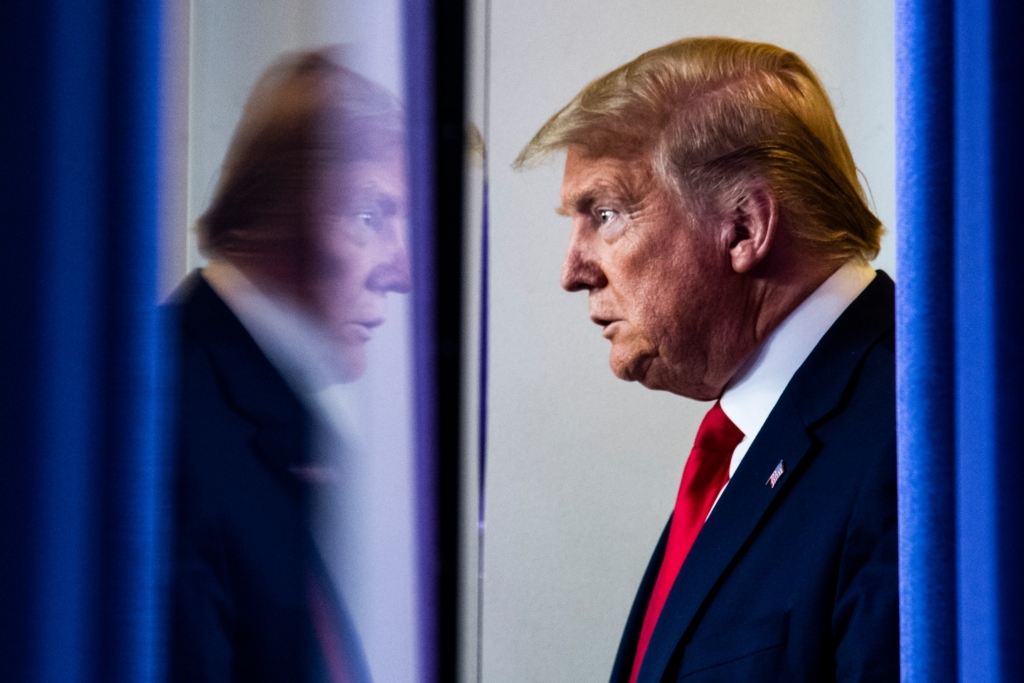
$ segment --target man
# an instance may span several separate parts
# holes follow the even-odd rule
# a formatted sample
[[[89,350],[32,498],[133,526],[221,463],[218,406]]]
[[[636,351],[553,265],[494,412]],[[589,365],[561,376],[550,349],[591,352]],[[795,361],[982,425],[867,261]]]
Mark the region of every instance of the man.
[[[685,39],[651,51],[591,83],[543,126],[516,162],[522,166],[556,150],[567,149],[560,213],[572,218],[572,233],[560,280],[565,290],[588,292],[591,318],[611,343],[609,362],[617,377],[698,400],[718,400],[702,424],[686,467],[672,517],[652,557],[627,623],[611,678],[613,683],[669,681],[898,681],[893,282],[867,264],[878,252],[882,226],[866,205],[850,152],[822,85],[800,57],[774,46],[719,38]]]
[[[329,512],[344,481],[346,438],[324,396],[325,387],[358,378],[365,370],[365,346],[385,319],[385,294],[410,291],[410,277],[405,234],[406,208],[403,112],[396,100],[379,86],[346,69],[327,50],[289,56],[272,67],[257,84],[230,145],[213,203],[199,223],[200,240],[211,261],[207,268],[190,276],[177,295],[173,310],[179,327],[175,488],[176,520],[171,602],[170,679],[176,681],[370,681],[359,635],[338,589],[338,550]]]

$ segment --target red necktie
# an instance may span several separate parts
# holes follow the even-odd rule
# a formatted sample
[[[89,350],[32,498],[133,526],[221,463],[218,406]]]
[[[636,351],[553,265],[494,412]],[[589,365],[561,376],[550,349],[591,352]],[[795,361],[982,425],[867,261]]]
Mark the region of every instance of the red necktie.
[[[687,555],[703,525],[717,497],[729,479],[729,467],[732,453],[744,436],[716,402],[704,418],[699,428],[694,445],[685,466],[672,518],[664,558],[647,609],[642,626],[630,681],[635,683],[650,639],[664,604]]]
[[[307,583],[307,600],[314,631],[322,654],[330,683],[356,683],[360,680],[354,670],[350,653],[347,651],[345,635],[341,619],[332,604],[328,588],[322,584],[324,580],[311,571]]]

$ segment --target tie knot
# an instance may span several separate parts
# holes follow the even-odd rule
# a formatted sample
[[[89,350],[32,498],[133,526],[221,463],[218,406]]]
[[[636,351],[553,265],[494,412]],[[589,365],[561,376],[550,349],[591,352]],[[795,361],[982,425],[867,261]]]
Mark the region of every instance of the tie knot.
[[[742,440],[744,436],[743,432],[736,426],[721,408],[720,402],[716,401],[714,405],[708,412],[700,425],[694,444],[694,448],[704,450],[731,453]]]

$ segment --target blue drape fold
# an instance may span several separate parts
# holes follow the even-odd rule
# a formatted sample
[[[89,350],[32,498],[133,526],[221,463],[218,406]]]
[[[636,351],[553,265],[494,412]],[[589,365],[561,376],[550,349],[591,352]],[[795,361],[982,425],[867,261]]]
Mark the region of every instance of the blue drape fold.
[[[158,681],[160,674],[160,596],[163,505],[161,339],[156,304],[160,9],[158,0],[5,2],[2,20],[4,112],[2,116],[4,245],[0,259],[0,312],[6,318],[0,348],[0,447],[4,472],[0,484],[0,596],[0,681]]]
[[[897,318],[898,468],[900,557],[901,665],[903,681],[937,683],[956,680],[957,662],[955,540],[951,532],[955,524],[954,438],[953,363],[953,200],[953,41],[951,1],[901,0],[897,4]]]
[[[907,681],[995,682],[1024,680],[1024,545],[1019,538],[1024,516],[1021,410],[1024,406],[1024,335],[1020,322],[1023,302],[1015,240],[1022,221],[1016,208],[1024,141],[1019,111],[1024,99],[1024,6],[992,0],[897,0],[898,205],[898,361],[902,677]]]

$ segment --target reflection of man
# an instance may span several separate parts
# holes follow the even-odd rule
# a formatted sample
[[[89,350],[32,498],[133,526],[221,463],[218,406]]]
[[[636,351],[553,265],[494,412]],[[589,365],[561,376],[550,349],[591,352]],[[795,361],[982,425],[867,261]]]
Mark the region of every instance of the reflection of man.
[[[712,38],[683,40],[652,51],[590,84],[542,128],[518,160],[519,164],[567,147],[561,211],[572,219],[572,235],[561,275],[564,289],[588,292],[591,318],[611,343],[609,362],[616,376],[696,399],[717,401],[702,424],[687,462],[673,515],[649,565],[628,620],[612,676],[613,683],[668,681],[897,681],[898,677],[893,319],[893,283],[866,263],[878,250],[882,226],[866,206],[850,152],[819,80],[798,57],[775,46]]]
[[[409,291],[410,279],[405,240],[406,204],[403,115],[395,99],[378,86],[338,65],[327,51],[290,56],[270,69],[255,88],[230,147],[215,198],[199,225],[202,243],[212,262],[201,274],[192,274],[178,294],[179,360],[176,490],[176,536],[173,563],[171,679],[177,681],[366,681],[368,677],[360,644],[323,552],[324,540],[313,533],[319,491],[337,479],[340,433],[331,433],[330,407],[319,404],[325,386],[359,377],[365,369],[364,347],[385,318],[385,293]]]

